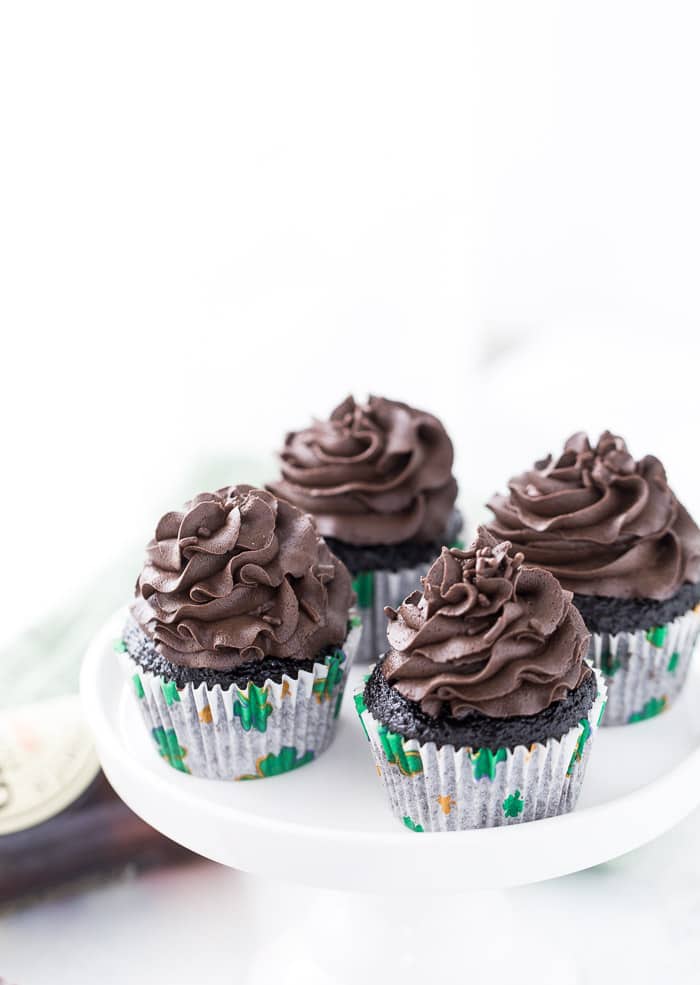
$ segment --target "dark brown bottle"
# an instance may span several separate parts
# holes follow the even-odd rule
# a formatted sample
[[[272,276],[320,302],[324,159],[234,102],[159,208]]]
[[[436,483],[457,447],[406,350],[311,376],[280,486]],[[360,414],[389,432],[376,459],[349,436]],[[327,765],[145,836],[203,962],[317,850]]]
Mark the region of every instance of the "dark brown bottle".
[[[195,858],[192,854],[159,834],[134,814],[115,794],[100,769],[81,715],[77,697],[69,696],[0,712],[0,904],[10,905],[81,882],[93,880],[131,868],[142,868]]]

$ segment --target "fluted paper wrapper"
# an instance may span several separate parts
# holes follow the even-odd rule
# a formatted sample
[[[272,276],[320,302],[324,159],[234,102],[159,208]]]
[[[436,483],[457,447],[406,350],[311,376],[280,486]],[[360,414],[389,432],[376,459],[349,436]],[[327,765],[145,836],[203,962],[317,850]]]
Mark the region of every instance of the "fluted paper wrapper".
[[[666,710],[678,696],[685,682],[693,653],[700,631],[700,605],[665,625],[631,632],[592,634],[588,657],[604,674],[608,690],[608,700],[604,724],[608,726],[629,724],[648,719]]]
[[[587,716],[560,738],[513,749],[482,750],[448,745],[438,748],[435,743],[404,739],[379,723],[364,705],[364,683],[354,694],[355,704],[374,755],[377,770],[383,781],[393,813],[409,830],[423,832],[453,831],[520,823],[558,815],[572,810],[578,799],[592,743],[605,709],[606,688],[602,675],[595,670],[598,684],[597,696]]]
[[[131,687],[156,750],[170,766],[182,772],[205,778],[235,780],[269,777],[300,767],[314,760],[326,749],[333,739],[349,670],[355,656],[361,632],[360,620],[354,615],[345,643],[322,661],[314,664],[312,671],[301,670],[295,680],[285,675],[279,683],[268,679],[261,687],[250,682],[244,690],[233,684],[227,688],[188,684],[180,689],[160,676],[144,670],[124,652]]]
[[[359,612],[362,622],[362,632],[357,655],[358,662],[368,663],[375,660],[378,653],[383,652],[386,648],[387,617],[384,611],[384,605],[399,606],[405,597],[420,587],[420,580],[427,572],[430,562],[418,566],[397,571],[382,571],[364,572],[352,579],[360,604]]]
[[[358,662],[369,663],[375,661],[377,655],[386,649],[387,618],[383,609],[387,605],[395,607],[401,604],[408,595],[421,586],[421,579],[432,565],[432,560],[419,565],[394,571],[376,570],[360,573],[353,578],[353,587],[357,595],[359,611],[362,622],[363,630],[356,658]],[[455,509],[445,536],[445,544],[454,545],[463,527],[463,517],[459,511]]]

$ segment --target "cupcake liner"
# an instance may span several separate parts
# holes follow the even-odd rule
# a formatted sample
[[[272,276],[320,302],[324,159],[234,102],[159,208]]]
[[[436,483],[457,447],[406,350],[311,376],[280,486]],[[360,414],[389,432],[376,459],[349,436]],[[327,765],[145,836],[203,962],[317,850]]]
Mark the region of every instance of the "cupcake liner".
[[[512,749],[476,749],[446,745],[438,748],[434,742],[422,743],[415,739],[406,740],[378,722],[364,704],[364,684],[354,692],[355,705],[375,758],[377,770],[383,781],[393,814],[411,830],[421,832],[453,831],[521,823],[561,814],[572,810],[578,798],[593,738],[599,726],[605,707],[606,688],[602,674],[595,669],[598,685],[597,696],[587,716],[561,738]]]
[[[358,662],[368,663],[376,659],[376,654],[386,649],[387,618],[384,612],[384,605],[398,606],[406,596],[420,587],[420,578],[425,575],[430,565],[430,561],[420,565],[395,571],[380,571],[363,572],[353,578],[353,587],[357,595],[359,612],[362,622],[362,632],[357,657]]]
[[[420,578],[425,575],[434,558],[423,563],[395,571],[383,570],[363,571],[353,577],[353,587],[357,596],[357,604],[362,622],[363,630],[356,659],[360,662],[367,663],[374,661],[377,654],[386,650],[387,619],[383,609],[387,605],[396,607],[411,593],[420,587]],[[445,543],[450,546],[457,546],[457,538],[463,526],[462,514],[455,512],[445,535]]]
[[[608,690],[608,700],[605,721],[606,726],[628,724],[651,718],[669,708],[680,692],[686,679],[694,648],[700,632],[700,605],[669,623],[649,629],[630,632],[592,634],[588,657],[604,674]]]
[[[297,679],[284,675],[279,683],[268,679],[261,687],[249,682],[246,688],[188,684],[179,690],[174,681],[144,670],[124,651],[131,688],[138,702],[143,719],[159,753],[174,769],[200,777],[228,780],[254,779],[276,775],[302,766],[319,756],[332,741],[349,670],[355,656],[361,633],[360,619],[353,615],[349,632],[344,644],[308,671],[300,670]]]

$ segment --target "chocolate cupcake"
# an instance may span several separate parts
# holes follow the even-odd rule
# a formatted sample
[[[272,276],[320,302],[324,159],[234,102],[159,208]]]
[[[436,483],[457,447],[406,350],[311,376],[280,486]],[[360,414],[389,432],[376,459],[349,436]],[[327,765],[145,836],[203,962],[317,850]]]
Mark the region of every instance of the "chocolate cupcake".
[[[415,585],[444,544],[454,544],[463,524],[455,504],[458,486],[452,473],[453,446],[441,422],[434,416],[396,401],[371,396],[366,404],[357,404],[351,395],[334,410],[328,421],[316,421],[307,429],[288,434],[281,452],[281,478],[268,486],[275,494],[314,516],[317,527],[333,552],[346,563],[352,575],[363,625],[359,659],[371,660],[382,647],[385,631],[384,604],[398,604]]]
[[[345,565],[332,554],[308,516],[265,491],[241,484],[196,496],[180,511],[164,514],[146,551],[146,557],[119,648],[125,655],[133,691],[158,751],[173,768],[200,776],[230,780],[271,776],[309,763],[331,743],[349,667],[360,636],[359,619],[351,626],[351,579]]]
[[[494,536],[511,540],[529,563],[547,568],[569,592],[592,634],[589,656],[606,676],[608,687],[607,726],[644,720],[667,708],[682,688],[700,628],[700,530],[669,487],[663,464],[651,455],[635,461],[622,438],[605,431],[594,446],[583,432],[569,437],[559,458],[549,456],[510,481],[508,495],[495,495],[488,504],[496,518],[488,526]]]
[[[508,542],[498,543],[481,527],[476,542],[467,550],[444,548],[423,580],[423,591],[414,591],[396,611],[387,607],[389,651],[381,658],[354,698],[395,815],[413,831],[442,831],[509,824],[561,814],[572,809],[578,797],[591,744],[605,706],[605,687],[601,676],[584,661],[589,635],[571,597],[547,571],[524,566],[522,554],[514,552]]]

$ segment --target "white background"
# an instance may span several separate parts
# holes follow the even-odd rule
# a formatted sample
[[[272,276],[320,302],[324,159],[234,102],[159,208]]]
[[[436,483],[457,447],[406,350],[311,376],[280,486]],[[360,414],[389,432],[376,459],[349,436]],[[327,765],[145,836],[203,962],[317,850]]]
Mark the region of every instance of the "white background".
[[[474,519],[488,493],[577,428],[620,430],[638,455],[653,451],[666,462],[672,482],[692,511],[700,512],[696,427],[700,252],[699,11],[695,2],[489,0],[449,3],[321,2],[181,3],[7,0],[0,7],[0,280],[2,484],[0,488],[2,640],[82,591],[89,609],[91,580],[129,547],[145,542],[159,513],[184,498],[190,476],[203,467],[217,484],[264,476],[285,430],[326,412],[350,390],[400,397],[440,413],[455,439],[463,497]],[[519,895],[524,909],[510,927],[525,956],[503,979],[530,981],[528,912],[539,925],[536,953],[550,953],[541,927],[553,924],[555,981],[621,980],[615,962],[622,948],[638,982],[659,981],[661,955],[673,955],[678,980],[695,981],[698,881],[685,864],[698,850],[693,817],[679,843],[671,833],[640,862]],[[112,950],[124,933],[133,958],[151,953],[138,934],[153,913],[168,968],[176,967],[168,884],[157,880],[73,907],[32,911],[9,924],[4,939],[11,972],[32,985],[29,941],[48,946],[68,923],[109,958],[105,927],[116,926]],[[562,946],[568,932],[585,926],[585,913],[602,914],[584,947]],[[78,981],[68,959],[45,973]],[[203,878],[194,885],[216,904],[216,883]],[[188,900],[184,875],[178,900]],[[464,912],[482,913],[477,899]]]
[[[145,542],[160,511],[180,501],[195,463],[243,458],[256,480],[274,469],[270,456],[286,429],[327,411],[350,390],[405,398],[442,414],[456,441],[464,498],[476,505],[508,477],[578,428],[623,430],[636,453],[659,453],[682,497],[700,508],[691,415],[695,408],[700,251],[698,9],[693,3],[553,2],[366,3],[38,3],[27,0],[0,8],[0,321],[4,337],[1,401],[4,476],[1,495],[5,562],[0,567],[4,637],[90,580],[126,544]],[[236,473],[222,465],[212,479],[247,478]]]

